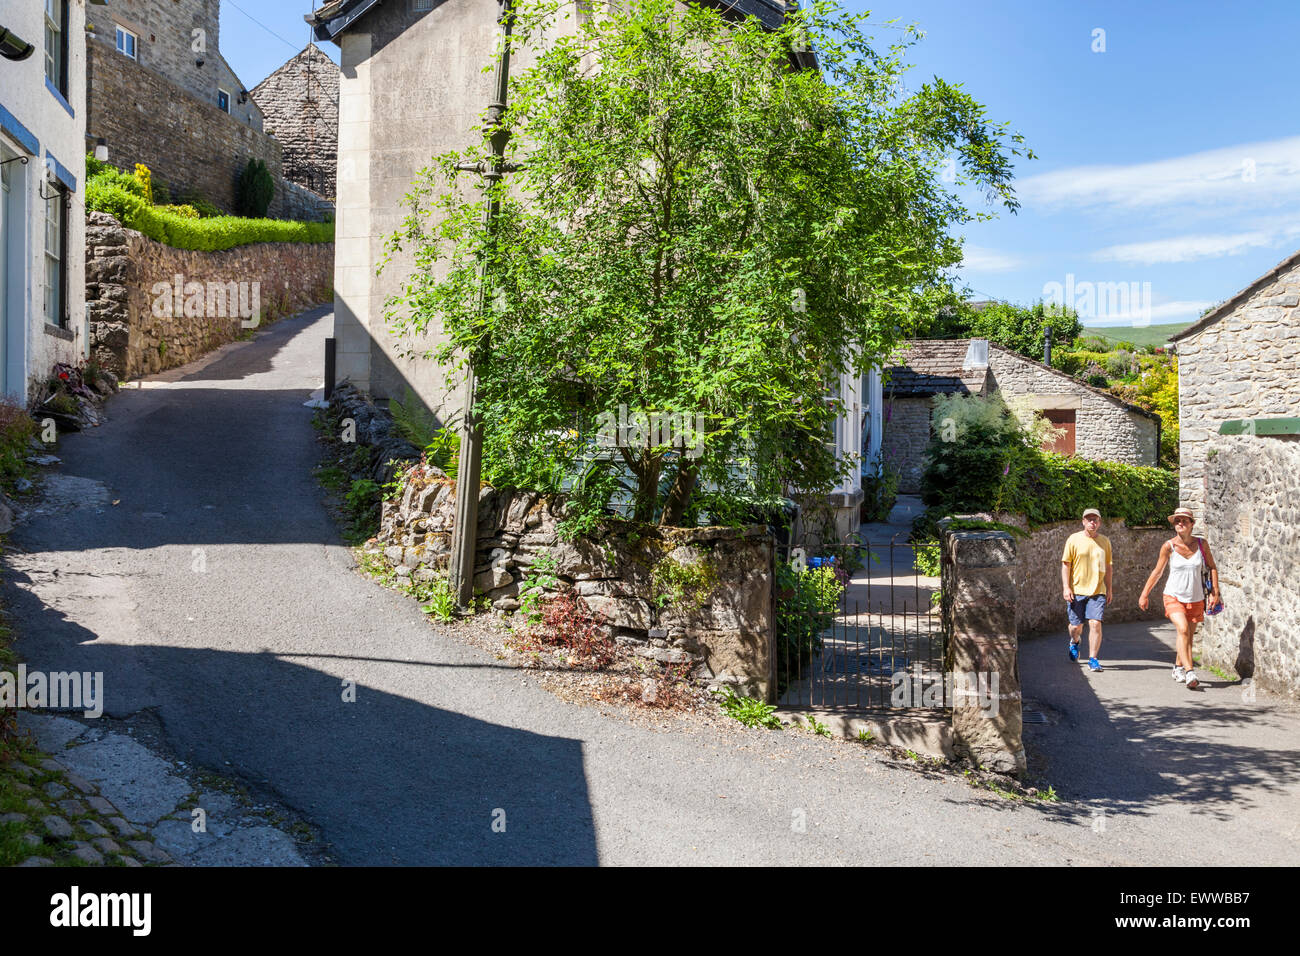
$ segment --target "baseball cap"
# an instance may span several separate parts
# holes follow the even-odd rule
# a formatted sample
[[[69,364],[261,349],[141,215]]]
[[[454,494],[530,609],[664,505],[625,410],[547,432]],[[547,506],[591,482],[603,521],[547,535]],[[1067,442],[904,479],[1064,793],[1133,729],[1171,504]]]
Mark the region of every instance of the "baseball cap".
[[[1084,510],[1082,517],[1085,518],[1095,515],[1100,520],[1102,516],[1098,510],[1094,508],[1089,508]]]

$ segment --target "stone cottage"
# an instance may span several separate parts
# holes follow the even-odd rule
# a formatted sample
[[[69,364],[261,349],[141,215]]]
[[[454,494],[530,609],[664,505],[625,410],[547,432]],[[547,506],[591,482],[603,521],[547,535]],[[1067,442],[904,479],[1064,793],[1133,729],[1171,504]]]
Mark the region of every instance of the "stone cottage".
[[[39,398],[36,392],[58,361],[74,364],[86,354],[88,340],[84,288],[84,142],[86,118],[84,4],[75,0],[47,0],[43,3],[4,4],[0,11],[0,34],[7,36],[0,64],[0,394],[20,403]]]
[[[337,163],[339,67],[313,43],[279,67],[253,89],[249,95],[265,116],[265,128],[280,144],[282,152],[282,171],[285,179],[331,200],[335,197]]]
[[[281,156],[280,145],[263,131],[263,114],[219,51],[220,0],[107,0],[87,9],[87,149],[92,149],[101,137],[107,144],[110,163],[126,170],[142,162],[165,184],[174,198],[193,191],[226,211],[234,211],[235,180],[250,158],[263,160],[275,179],[280,178]],[[278,217],[282,212],[282,190],[277,189],[269,214]]]
[[[891,358],[885,370],[883,460],[900,471],[899,490],[905,493],[919,493],[925,451],[931,441],[930,406],[934,395],[955,394],[986,395],[999,390],[1007,397],[1023,397],[1064,433],[1048,450],[1095,460],[1110,460],[1135,465],[1156,465],[1158,458],[1160,423],[1159,416],[1042,363],[982,339],[911,340]]]
[[[1198,516],[1196,532],[1209,540],[1219,566],[1224,613],[1208,619],[1198,634],[1206,660],[1289,696],[1300,697],[1300,638],[1293,623],[1300,618],[1300,578],[1295,557],[1300,551],[1300,255],[1298,251],[1173,338],[1179,356],[1180,500]]]
[[[307,18],[319,42],[331,41],[340,47],[339,117],[334,336],[337,343],[337,380],[347,380],[376,399],[403,398],[409,388],[441,422],[451,419],[462,405],[459,380],[449,381],[438,364],[411,356],[437,347],[437,332],[422,340],[398,340],[387,330],[384,301],[400,290],[412,266],[409,253],[397,257],[377,276],[374,265],[385,257],[384,240],[398,229],[408,212],[402,201],[419,172],[434,155],[467,146],[478,135],[482,113],[492,95],[492,74],[483,68],[493,62],[498,3],[474,0],[332,0]],[[844,376],[838,386],[847,410],[837,425],[834,442],[841,457],[869,456],[880,443],[878,375]],[[840,533],[855,529],[862,495],[860,473],[854,470],[833,493],[830,503]],[[780,0],[703,0],[733,15],[754,15],[770,27],[781,22],[787,6]],[[588,16],[589,4],[574,2],[575,19]],[[511,71],[526,69],[528,63],[515,60]]]

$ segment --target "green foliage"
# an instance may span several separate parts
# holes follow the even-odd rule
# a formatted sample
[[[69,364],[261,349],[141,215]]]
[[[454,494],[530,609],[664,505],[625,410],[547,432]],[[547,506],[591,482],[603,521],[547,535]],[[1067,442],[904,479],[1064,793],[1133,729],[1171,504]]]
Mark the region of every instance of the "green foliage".
[[[999,302],[988,303],[977,310],[968,303],[963,302],[939,316],[931,329],[930,338],[981,338],[1041,361],[1044,349],[1044,329],[1051,326],[1054,349],[1068,347],[1084,329],[1077,315],[1071,308],[1047,307],[1042,301],[1028,307]]]
[[[814,716],[810,714],[806,717],[809,723],[809,729],[818,736],[831,737],[831,733],[825,723],[821,722]]]
[[[716,568],[704,561],[686,564],[678,562],[670,558],[663,558],[651,568],[651,583],[654,602],[660,609],[673,604],[694,608],[702,606],[718,582]]]
[[[220,217],[226,215],[221,209],[198,193],[190,192],[179,197],[180,201],[195,210],[201,218],[207,218]]]
[[[577,480],[597,456],[619,459],[632,485],[632,519],[679,525],[699,488],[727,489],[772,499],[792,485],[812,494],[830,488],[841,470],[824,440],[841,409],[824,400],[824,383],[884,356],[949,294],[948,269],[961,258],[951,227],[980,218],[945,189],[939,173],[955,155],[962,184],[976,184],[1014,211],[1010,172],[1020,138],[987,121],[984,110],[959,88],[936,78],[910,93],[903,85],[905,45],[873,50],[857,17],[819,1],[770,32],[753,18],[730,24],[715,9],[646,0],[635,4],[597,5],[573,34],[550,31],[559,3],[520,5],[513,48],[530,67],[513,77],[505,126],[528,149],[524,168],[474,197],[455,164],[491,161],[488,140],[435,159],[406,197],[412,213],[389,242],[387,262],[412,263],[403,291],[386,304],[390,328],[413,339],[439,329],[439,349],[417,353],[451,366],[474,354],[485,433],[485,458],[512,486],[554,491]],[[679,454],[661,440],[644,434],[615,452],[599,449],[596,436],[622,405],[631,413],[672,412],[705,422],[697,459]],[[791,43],[808,43],[822,70],[790,69]],[[501,209],[491,236],[483,225],[484,202]],[[488,279],[487,307],[480,306],[480,262]]]
[[[874,739],[874,735],[872,731],[868,729],[861,729],[857,736],[859,741],[866,743],[871,743]]]
[[[1170,355],[1167,359],[1157,358],[1142,361],[1143,368],[1136,381],[1113,387],[1113,391],[1120,397],[1161,416],[1161,424],[1159,457],[1163,466],[1176,469],[1179,463],[1179,440],[1180,432],[1179,409],[1179,384],[1177,358]]]
[[[381,499],[381,488],[376,482],[370,479],[355,479],[345,497],[345,501],[348,509],[354,519],[359,520],[370,515],[377,507]]]
[[[168,212],[186,219],[196,219],[200,218],[198,211],[193,206],[183,204],[181,205],[161,205],[156,207],[157,210]]]
[[[790,680],[810,663],[815,653],[822,645],[821,635],[830,625],[845,589],[831,567],[797,571],[786,562],[779,560],[776,564],[776,611],[778,694],[783,693]]]
[[[528,624],[539,624],[543,618],[542,605],[546,597],[545,591],[557,589],[561,580],[555,573],[557,565],[553,557],[548,554],[539,554],[520,582],[518,591],[520,604],[519,612]]]
[[[864,498],[861,508],[861,521],[866,522],[886,521],[896,502],[900,473],[896,467],[880,458],[876,463],[872,472],[863,474],[862,479]]]
[[[995,499],[1013,459],[1026,451],[1027,437],[1021,424],[998,392],[986,397],[957,395],[936,397],[932,414],[933,431],[938,438],[927,447],[920,491],[923,502],[928,506],[942,508],[945,514],[984,510]]]
[[[430,463],[446,474],[455,477],[459,462],[460,434],[455,428],[439,425],[435,415],[424,407],[412,389],[407,388],[404,401],[390,399],[389,407],[395,429],[399,435],[415,446],[424,450]],[[489,473],[488,480],[495,485],[492,477]]]
[[[348,487],[349,477],[346,471],[337,465],[331,465],[320,468],[317,472],[318,481],[326,488],[337,491],[341,491]]]
[[[235,201],[236,212],[243,217],[257,219],[264,218],[273,198],[275,186],[273,179],[263,160],[250,158],[246,166],[241,172],[236,184]]]
[[[38,425],[21,405],[7,398],[0,398],[0,483],[8,489],[17,478],[25,476],[31,469],[25,460],[29,453],[28,443],[38,432]]]
[[[440,575],[430,581],[412,584],[408,592],[421,603],[423,612],[432,616],[445,623],[450,621],[455,617],[456,605],[456,594],[446,575]]]
[[[777,730],[783,729],[779,718],[775,715],[776,707],[754,698],[738,696],[732,688],[728,687],[721,691],[713,691],[720,699],[720,706],[727,715],[751,728],[760,727]]]
[[[1192,322],[1180,322],[1136,327],[1125,326],[1115,327],[1097,327],[1087,329],[1089,335],[1106,343],[1098,350],[1103,351],[1119,347],[1150,349],[1162,347],[1175,335],[1187,328]]]
[[[914,567],[919,574],[930,577],[939,577],[941,573],[941,552],[939,547],[923,542],[918,542],[913,546],[914,560]]]

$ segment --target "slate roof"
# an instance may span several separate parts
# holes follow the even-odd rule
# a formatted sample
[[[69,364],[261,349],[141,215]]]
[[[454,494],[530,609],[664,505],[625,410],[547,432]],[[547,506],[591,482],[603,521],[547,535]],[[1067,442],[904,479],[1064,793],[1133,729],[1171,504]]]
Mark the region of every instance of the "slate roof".
[[[335,40],[339,34],[351,27],[361,16],[385,0],[330,0],[312,14],[305,15],[304,19],[313,27],[316,40]],[[758,17],[763,24],[770,29],[780,26],[784,19],[787,4],[781,0],[696,0],[735,16],[736,20],[750,15]]]
[[[906,346],[892,355],[885,369],[885,390],[896,396],[925,396],[954,393],[979,394],[983,392],[988,371],[987,365],[976,368],[964,369],[963,365],[971,339],[947,340],[910,340]]]

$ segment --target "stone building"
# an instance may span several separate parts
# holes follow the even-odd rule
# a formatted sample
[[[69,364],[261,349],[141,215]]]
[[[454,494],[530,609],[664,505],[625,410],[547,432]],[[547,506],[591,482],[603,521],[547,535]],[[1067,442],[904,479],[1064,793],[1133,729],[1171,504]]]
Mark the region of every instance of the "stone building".
[[[1300,577],[1294,558],[1300,551],[1300,255],[1299,251],[1173,338],[1179,357],[1181,501],[1197,515],[1196,533],[1205,535],[1219,564],[1224,613],[1210,618],[1197,634],[1206,660],[1292,697],[1300,697],[1300,638],[1293,624],[1300,616]]]
[[[1158,458],[1160,427],[1159,416],[1021,354],[978,338],[947,340],[912,340],[890,359],[885,370],[883,460],[900,471],[899,490],[905,493],[919,493],[925,451],[931,441],[930,406],[934,395],[950,394],[987,395],[999,390],[1007,397],[1021,397],[1042,411],[1047,419],[1064,432],[1048,450],[1095,460],[1109,460],[1136,465],[1156,465]]]
[[[0,64],[0,394],[22,404],[37,399],[37,392],[58,362],[73,364],[86,355],[88,339],[84,289],[84,219],[85,55],[84,5],[76,0],[50,0],[43,2],[5,3],[0,9],[0,32],[7,36]]]
[[[251,98],[264,113],[266,130],[281,144],[283,178],[330,199],[334,199],[337,167],[339,67],[313,43],[278,68],[251,91]]]
[[[149,167],[174,198],[194,192],[226,211],[234,211],[235,180],[250,158],[263,160],[276,180],[280,179],[281,157],[280,145],[263,131],[263,113],[220,53],[220,0],[108,0],[89,9],[87,34],[87,149],[104,138],[112,165],[129,169],[139,162]],[[269,214],[281,215],[283,190],[277,189]]]

